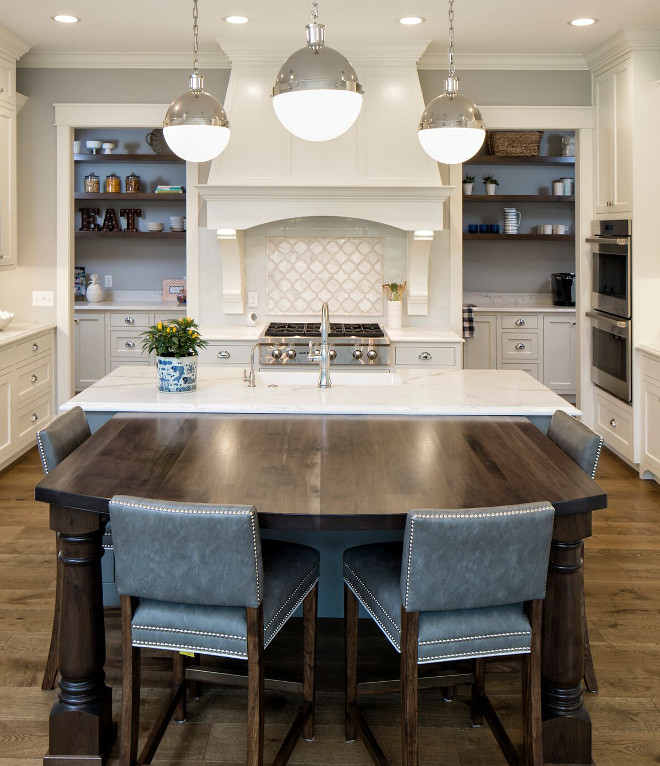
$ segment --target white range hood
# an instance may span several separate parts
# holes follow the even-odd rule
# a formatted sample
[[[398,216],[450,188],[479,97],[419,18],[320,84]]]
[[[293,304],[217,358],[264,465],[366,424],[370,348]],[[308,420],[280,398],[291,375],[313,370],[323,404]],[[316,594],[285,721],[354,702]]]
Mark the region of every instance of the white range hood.
[[[437,164],[424,153],[417,138],[417,125],[424,106],[416,65],[427,44],[397,46],[389,44],[363,46],[335,43],[328,43],[342,52],[354,65],[365,91],[363,108],[355,125],[346,134],[329,142],[307,142],[290,135],[276,119],[269,95],[282,62],[296,49],[296,42],[264,47],[229,45],[219,41],[232,65],[225,105],[233,131],[227,150],[212,162],[207,183],[197,187],[205,207],[206,227],[220,231],[233,230],[240,232],[257,225],[288,219],[315,216],[332,216],[379,222],[410,232],[408,313],[426,314],[428,261],[433,237],[415,238],[415,230],[438,231],[442,229],[443,203],[453,188],[442,185]],[[224,313],[243,313],[241,236],[228,240],[226,233],[219,238],[223,262]]]

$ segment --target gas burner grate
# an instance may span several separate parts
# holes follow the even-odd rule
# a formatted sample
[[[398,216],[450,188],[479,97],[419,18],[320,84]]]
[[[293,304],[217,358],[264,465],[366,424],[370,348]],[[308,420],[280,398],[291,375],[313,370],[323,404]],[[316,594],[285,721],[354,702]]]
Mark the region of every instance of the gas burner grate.
[[[271,322],[265,332],[265,337],[320,337],[320,322],[305,323],[287,322]],[[381,327],[376,323],[330,323],[329,337],[336,337],[381,338],[385,336]]]

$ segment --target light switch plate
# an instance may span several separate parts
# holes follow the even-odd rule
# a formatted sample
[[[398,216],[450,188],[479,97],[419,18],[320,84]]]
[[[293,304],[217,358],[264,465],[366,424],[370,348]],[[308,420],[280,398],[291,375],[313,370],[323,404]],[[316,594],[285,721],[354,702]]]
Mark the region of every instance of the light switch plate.
[[[54,306],[54,291],[32,291],[32,306]]]
[[[104,284],[105,288],[112,288],[113,284],[112,285],[113,280],[112,275],[105,275],[104,278]]]

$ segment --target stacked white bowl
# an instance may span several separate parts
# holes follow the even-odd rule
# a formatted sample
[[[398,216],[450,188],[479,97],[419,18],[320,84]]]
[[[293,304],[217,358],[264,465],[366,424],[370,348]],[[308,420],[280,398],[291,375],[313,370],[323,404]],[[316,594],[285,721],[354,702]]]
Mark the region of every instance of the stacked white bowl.
[[[164,229],[164,222],[146,222],[146,230],[149,232],[162,232]]]
[[[171,231],[176,232],[180,232],[184,231],[184,216],[170,216],[169,219],[170,227]]]

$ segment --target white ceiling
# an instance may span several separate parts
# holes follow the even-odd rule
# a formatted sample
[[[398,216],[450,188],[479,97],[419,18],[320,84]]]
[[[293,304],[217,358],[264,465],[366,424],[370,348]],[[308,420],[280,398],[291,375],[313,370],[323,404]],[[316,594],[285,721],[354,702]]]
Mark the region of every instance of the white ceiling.
[[[457,69],[460,73],[462,55],[560,54],[578,56],[590,51],[623,28],[634,30],[660,30],[660,0],[483,0],[455,0],[455,48]],[[180,55],[188,55],[192,47],[192,4],[191,0],[45,0],[0,0],[0,23],[34,45],[25,62],[37,56],[56,62],[52,54],[170,53],[180,66]],[[342,41],[431,41],[428,52],[443,57],[447,46],[447,0],[319,0],[319,20],[325,23],[327,44],[340,49]],[[271,42],[292,41],[292,49],[304,46],[304,26],[309,22],[310,0],[199,0],[200,46],[200,68],[204,70],[205,54],[211,63],[218,60],[219,45],[255,41]],[[588,28],[573,28],[566,23],[576,16],[596,16],[600,23]],[[57,12],[78,15],[83,21],[74,25],[56,24],[49,17]],[[420,15],[427,19],[426,23],[408,28],[396,23],[402,15]],[[252,21],[240,27],[221,21],[228,14],[244,14]],[[89,65],[94,66],[94,58],[89,56]]]

